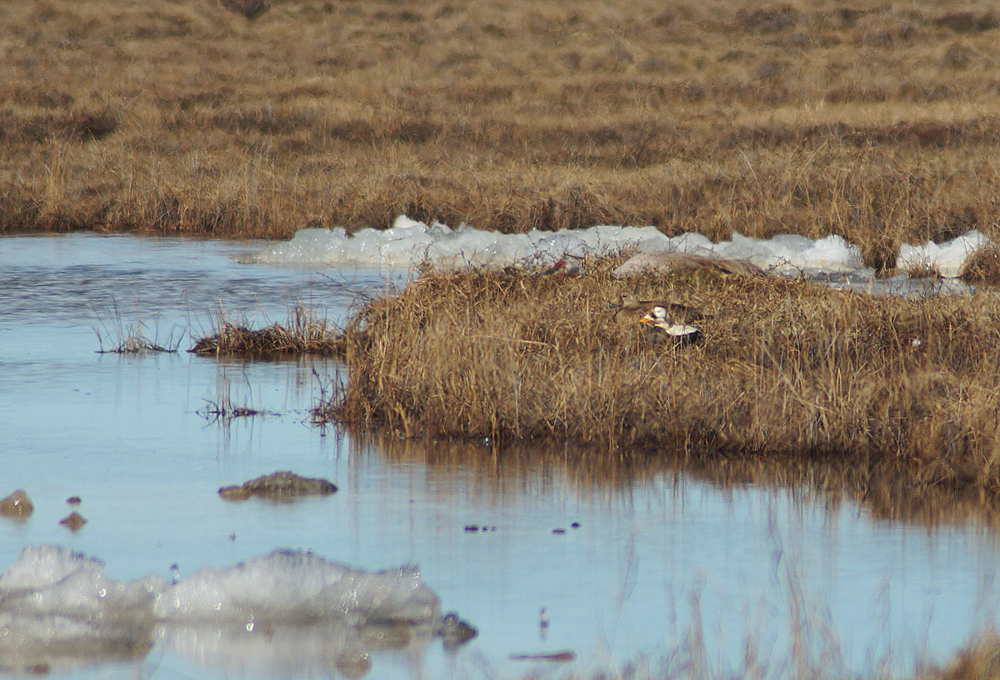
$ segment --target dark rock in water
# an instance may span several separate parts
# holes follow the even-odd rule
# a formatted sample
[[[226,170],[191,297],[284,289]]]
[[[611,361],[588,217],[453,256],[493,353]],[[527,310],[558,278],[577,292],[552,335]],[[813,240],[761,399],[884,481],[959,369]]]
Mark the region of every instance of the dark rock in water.
[[[565,534],[566,530],[563,528],[556,528],[552,530],[552,534]]]
[[[464,529],[467,532],[478,532],[479,530],[479,526],[474,524],[470,524],[465,526]]]
[[[231,486],[220,488],[219,493],[222,497],[231,500],[245,500],[251,497],[259,497],[274,500],[291,500],[302,496],[315,495],[328,495],[338,491],[337,487],[327,480],[319,478],[305,478],[288,471],[279,471],[246,482],[241,486]]]
[[[65,526],[72,531],[78,531],[83,525],[87,523],[87,520],[75,511],[59,522],[60,524]]]
[[[33,513],[34,507],[28,496],[24,490],[19,489],[0,501],[0,515],[8,517],[21,518],[26,518]]]
[[[475,627],[460,619],[456,613],[450,612],[443,617],[435,630],[435,634],[442,638],[443,645],[446,650],[452,650],[474,638],[478,635],[478,631]]]
[[[67,499],[67,504],[76,505],[81,504],[82,500],[80,496],[72,496]]]

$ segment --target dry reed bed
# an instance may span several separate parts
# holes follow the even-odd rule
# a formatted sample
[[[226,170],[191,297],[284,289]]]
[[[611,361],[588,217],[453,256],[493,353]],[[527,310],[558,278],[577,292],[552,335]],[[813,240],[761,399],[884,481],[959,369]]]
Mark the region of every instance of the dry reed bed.
[[[346,338],[341,331],[323,319],[319,319],[299,306],[289,317],[288,323],[284,325],[276,323],[261,329],[252,329],[248,323],[237,323],[225,318],[220,318],[216,332],[197,340],[189,352],[202,355],[237,355],[253,358],[266,358],[309,354],[329,356],[343,355]]]
[[[8,72],[0,88],[0,231],[85,229],[248,237],[286,237],[302,226],[386,227],[397,214],[514,232],[609,223],[655,225],[671,234],[695,230],[717,240],[738,231],[758,238],[787,231],[815,237],[837,232],[861,246],[870,265],[891,267],[900,242],[940,241],[975,227],[992,233],[998,220],[1000,103],[995,53],[1000,17],[991,3],[919,0],[909,3],[757,2],[659,3],[652,0],[468,2],[392,0],[316,4],[302,0],[180,0],[153,8],[136,0],[44,0],[0,6],[0,46]]]
[[[889,299],[837,291],[803,281],[776,278],[652,277],[628,283],[611,279],[607,262],[580,279],[484,272],[425,275],[396,297],[377,300],[363,309],[345,338],[349,379],[342,394],[318,408],[317,415],[365,427],[387,427],[413,435],[558,440],[598,444],[622,456],[658,449],[692,457],[851,463],[857,485],[901,475],[910,489],[1000,490],[1000,301],[985,291],[971,298]],[[703,345],[681,346],[652,341],[640,329],[615,325],[608,306],[623,291],[699,302],[706,314]]]

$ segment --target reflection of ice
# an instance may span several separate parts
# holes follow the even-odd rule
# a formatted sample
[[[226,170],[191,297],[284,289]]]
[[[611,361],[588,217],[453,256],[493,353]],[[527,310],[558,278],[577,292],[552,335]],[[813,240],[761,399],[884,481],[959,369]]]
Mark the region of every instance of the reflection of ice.
[[[429,225],[399,215],[392,228],[386,230],[364,229],[350,235],[343,229],[301,229],[289,242],[277,243],[249,257],[247,261],[272,264],[357,265],[411,267],[427,260],[446,267],[503,266],[518,264],[546,265],[563,258],[640,251],[671,251],[749,260],[766,271],[789,275],[819,276],[863,271],[864,265],[859,248],[836,234],[815,240],[799,235],[779,235],[769,239],[754,239],[734,233],[731,240],[715,243],[700,234],[689,233],[670,238],[653,227],[596,226],[591,228],[550,232],[533,230],[525,234],[507,234],[479,230],[463,225],[454,230],[440,223]],[[918,247],[903,245],[899,254],[900,270],[928,262],[943,277],[957,277],[968,258],[989,242],[980,232],[971,232],[946,244]]]
[[[377,572],[358,571],[306,552],[277,551],[227,569],[204,569],[174,584],[154,575],[138,581],[118,582],[106,576],[102,562],[56,547],[27,548],[0,579],[0,670],[53,665],[69,666],[143,656],[156,640],[203,663],[239,674],[250,668],[271,675],[297,675],[335,666],[348,676],[367,671],[369,649],[427,645],[440,619],[439,597],[424,584],[413,566]]]
[[[373,624],[358,627],[346,625],[342,620],[328,620],[313,623],[276,625],[253,622],[244,624],[212,625],[164,624],[157,629],[157,641],[181,655],[194,660],[214,675],[272,677],[327,676],[333,667],[347,677],[361,676],[371,668],[369,652],[375,650],[426,647],[432,635],[432,626],[416,627],[404,622]]]

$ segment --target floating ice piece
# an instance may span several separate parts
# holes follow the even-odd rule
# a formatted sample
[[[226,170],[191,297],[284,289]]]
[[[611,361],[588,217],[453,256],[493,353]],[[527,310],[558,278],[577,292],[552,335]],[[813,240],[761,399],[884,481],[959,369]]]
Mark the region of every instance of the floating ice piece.
[[[309,671],[362,662],[367,647],[401,646],[420,641],[426,643],[443,629],[438,596],[423,583],[417,568],[410,566],[376,572],[359,571],[308,552],[276,551],[226,569],[203,569],[174,584],[158,576],[123,582],[109,578],[102,562],[58,547],[45,546],[27,548],[0,579],[0,669],[33,668],[40,664],[70,667],[90,662],[143,657],[157,641],[205,660],[207,651],[232,675],[251,660],[272,675],[287,675],[290,668]]]
[[[902,244],[897,261],[897,269],[910,273],[921,273],[927,270],[934,271],[943,278],[958,278],[970,258],[981,249],[990,244],[990,240],[978,230],[972,230],[952,240],[940,245],[930,242],[923,246]]]
[[[186,622],[203,621],[257,621],[301,623],[326,618],[340,618],[360,626],[370,620],[381,621],[399,620],[414,623],[434,623],[440,614],[439,599],[421,580],[419,572],[412,566],[376,572],[359,571],[306,552],[276,551],[227,569],[203,569],[167,589],[160,590],[152,611],[156,619]]]

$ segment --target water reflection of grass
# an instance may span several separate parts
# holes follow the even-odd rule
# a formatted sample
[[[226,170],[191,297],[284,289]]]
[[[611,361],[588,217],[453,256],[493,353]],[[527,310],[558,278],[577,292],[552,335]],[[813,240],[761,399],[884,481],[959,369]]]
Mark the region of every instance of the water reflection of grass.
[[[911,627],[912,639],[896,637],[908,626],[887,620],[894,604],[871,597],[871,631],[893,631],[897,636],[864,643],[860,631],[837,626],[825,591],[816,589],[816,573],[805,572],[790,549],[774,559],[776,590],[756,599],[754,586],[747,590],[746,600],[721,605],[712,602],[710,585],[696,576],[689,589],[675,582],[665,606],[673,610],[668,628],[653,633],[665,642],[625,664],[608,671],[609,661],[600,661],[603,672],[569,672],[550,664],[532,666],[546,671],[529,677],[590,678],[710,678],[781,678],[796,679],[891,678],[920,680],[994,677],[1000,642],[988,626],[952,658],[928,657],[927,633]],[[583,507],[596,503],[612,514],[634,504],[646,506],[636,492],[649,482],[656,496],[672,485],[667,506],[678,507],[677,496],[702,497],[688,474],[674,478],[671,473],[682,470],[704,478],[698,469],[652,457],[608,460],[606,452],[592,447],[546,445],[523,443],[493,448],[483,442],[403,439],[386,432],[358,439],[351,456],[373,456],[414,470],[415,478],[431,480],[445,494],[470,495],[498,508],[531,505],[535,498],[564,498],[568,487]],[[815,489],[805,475],[784,477],[792,490],[785,492],[761,488],[754,492],[773,498],[790,494],[797,509],[803,503],[828,508],[834,517],[844,494],[833,488]],[[717,475],[709,480],[720,487],[723,504],[731,503],[726,493],[749,480],[739,474]],[[993,582],[985,575],[980,596],[984,608],[968,615],[974,621],[994,619],[988,603]],[[951,516],[943,503],[936,521],[970,520],[970,516]],[[577,648],[578,658],[587,667],[594,652],[587,648]],[[740,654],[722,654],[719,644],[739,645]],[[841,582],[838,588],[856,594],[864,586]],[[873,556],[863,552],[850,561],[860,567]],[[874,644],[877,650],[858,653],[858,644]],[[831,521],[825,513],[814,521],[828,528]],[[612,533],[606,525],[597,531],[604,539]],[[652,522],[648,531],[661,533],[660,523]],[[701,511],[692,503],[685,512],[696,515]],[[949,615],[947,608],[934,610],[934,616]],[[767,532],[778,531],[777,525],[769,522]],[[743,519],[742,504],[734,512]],[[448,508],[450,502],[442,496],[441,505]],[[615,550],[607,545],[609,560]],[[514,673],[502,677],[527,677]],[[940,640],[933,645],[941,653]],[[834,557],[824,552],[823,561]],[[744,640],[738,631],[748,631]],[[707,534],[704,543],[714,542]]]
[[[700,275],[642,279],[629,284],[611,278],[607,263],[594,262],[591,275],[574,279],[485,272],[425,275],[398,296],[377,300],[361,310],[345,337],[349,380],[343,390],[317,408],[317,416],[365,427],[387,427],[409,435],[487,438],[499,442],[526,440],[573,441],[601,447],[614,457],[679,450],[685,458],[713,465],[735,460],[744,470],[778,461],[788,465],[827,463],[818,485],[851,484],[859,493],[920,498],[941,492],[969,491],[989,499],[1000,487],[1000,354],[996,350],[1000,301],[988,292],[965,298],[904,299],[882,298],[834,290],[803,281]],[[697,302],[706,314],[703,345],[685,346],[649,342],[639,329],[614,324],[608,305],[626,290],[644,297],[674,297]]]

